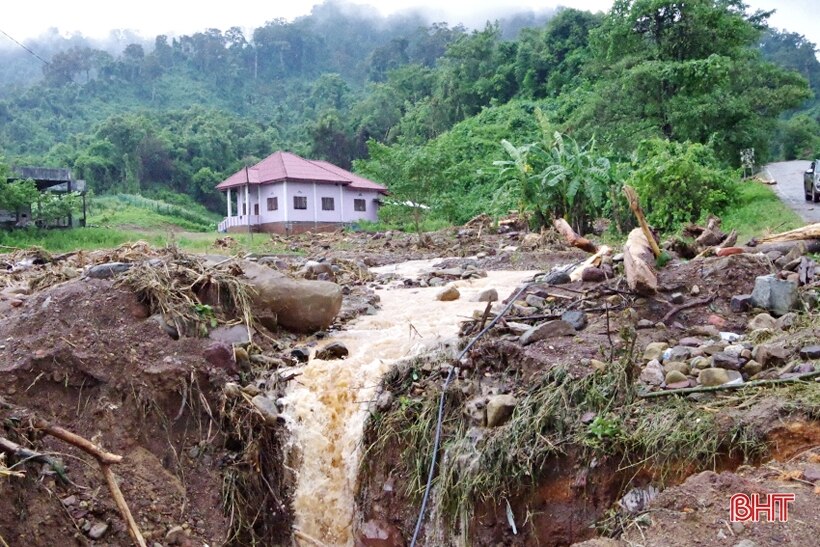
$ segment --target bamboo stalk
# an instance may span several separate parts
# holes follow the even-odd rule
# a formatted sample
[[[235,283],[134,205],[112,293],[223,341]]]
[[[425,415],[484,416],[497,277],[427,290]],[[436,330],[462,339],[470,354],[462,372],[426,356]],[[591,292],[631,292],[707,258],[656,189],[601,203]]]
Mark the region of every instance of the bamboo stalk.
[[[758,380],[741,384],[726,384],[718,386],[708,386],[661,391],[644,393],[638,395],[643,398],[652,398],[661,397],[669,395],[683,395],[693,393],[698,393],[722,391],[781,384],[790,383],[806,380],[820,376],[820,371],[816,371],[791,378],[785,378],[769,380]]]

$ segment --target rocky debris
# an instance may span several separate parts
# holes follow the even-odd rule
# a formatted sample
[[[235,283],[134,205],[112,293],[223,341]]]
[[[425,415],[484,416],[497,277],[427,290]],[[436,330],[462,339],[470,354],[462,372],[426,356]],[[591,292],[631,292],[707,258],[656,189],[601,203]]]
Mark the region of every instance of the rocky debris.
[[[780,317],[776,321],[776,328],[782,330],[788,330],[792,328],[796,323],[798,318],[797,314],[793,312],[789,312]]]
[[[751,294],[737,295],[732,297],[729,304],[730,310],[736,313],[744,313],[748,311],[753,307],[752,298]]]
[[[203,356],[209,364],[217,368],[225,370],[230,373],[234,373],[238,372],[237,364],[234,351],[230,346],[222,342],[217,341],[208,345],[203,352]]]
[[[343,359],[348,356],[349,352],[348,348],[342,342],[333,342],[316,352],[315,358],[322,360],[334,360]]]
[[[777,328],[777,323],[776,319],[767,313],[762,313],[757,315],[748,322],[747,329],[749,330],[768,329],[773,330]]]
[[[813,360],[820,359],[820,345],[810,345],[804,347],[800,349],[799,354],[802,359]]]
[[[340,287],[334,283],[323,281],[313,281],[292,279],[273,269],[247,261],[240,261],[240,265],[248,281],[255,291],[252,297],[254,306],[272,314],[266,321],[264,314],[259,319],[267,328],[275,325],[264,324],[271,321],[293,332],[307,333],[325,329],[331,324],[342,307],[342,292]]]
[[[741,366],[740,357],[724,352],[718,352],[712,356],[712,365],[713,367],[731,370],[739,370]]]
[[[298,347],[291,349],[290,354],[293,359],[299,363],[308,363],[310,355],[310,349],[303,347]]]
[[[534,294],[528,294],[525,299],[525,303],[529,306],[539,309],[545,308],[546,303],[545,298],[538,296]]]
[[[109,526],[107,523],[100,522],[93,525],[88,532],[88,536],[92,539],[96,540],[100,539],[105,535],[108,530]]]
[[[525,346],[544,339],[562,336],[570,336],[576,333],[575,328],[568,322],[561,320],[553,320],[535,326],[531,328],[520,337],[521,344]]]
[[[185,542],[186,538],[185,529],[181,526],[172,526],[165,535],[165,542],[169,545],[179,545]]]
[[[320,277],[325,276],[324,280],[335,281],[335,273],[331,264],[319,261],[309,260],[303,266],[299,273],[300,276],[306,279],[313,280],[320,279]]]
[[[660,360],[664,352],[669,348],[669,344],[665,342],[652,342],[647,345],[644,352],[643,357],[644,361]]]
[[[493,288],[489,288],[491,289],[486,289],[480,292],[476,298],[476,301],[481,302],[495,302],[499,300],[499,296],[497,290]]]
[[[260,394],[253,397],[251,401],[252,405],[258,410],[267,424],[272,425],[276,425],[278,421],[279,413],[274,401],[262,394]]]
[[[108,279],[125,272],[129,270],[133,265],[132,263],[114,262],[110,262],[108,263],[100,264],[90,267],[85,274],[88,277],[98,279]]]
[[[760,344],[752,351],[752,358],[761,364],[764,369],[775,367],[780,367],[786,364],[792,354],[790,350],[784,346],[772,344]]]
[[[683,382],[688,383],[688,378],[685,373],[681,372],[677,370],[670,370],[665,377],[665,381],[667,385],[683,383]]]
[[[577,331],[583,330],[587,324],[587,316],[585,312],[576,310],[568,310],[561,314],[561,320],[568,323]]]
[[[512,415],[517,402],[514,396],[509,394],[489,396],[486,406],[487,427],[496,427],[502,425],[508,421]]]
[[[607,276],[603,268],[593,266],[583,270],[581,277],[581,280],[585,282],[599,282],[607,280]]]
[[[454,301],[460,299],[460,293],[456,287],[449,286],[436,294],[436,300],[443,301]]]
[[[229,325],[220,326],[212,330],[208,333],[208,337],[213,340],[229,344],[248,344],[251,340],[251,335],[254,334],[254,330],[244,325]]]
[[[570,283],[571,281],[570,275],[562,269],[560,269],[548,273],[539,280],[542,283],[549,285],[558,285]]]
[[[757,277],[752,295],[752,302],[754,306],[768,310],[777,316],[781,316],[787,313],[795,307],[798,301],[798,292],[796,283],[779,279],[774,274]]]
[[[708,368],[700,371],[698,378],[700,384],[707,387],[717,386],[725,384],[729,382],[729,376],[726,370],[719,368]]]
[[[647,364],[642,371],[640,375],[640,380],[644,383],[653,386],[659,386],[663,384],[665,380],[665,375],[663,367],[657,359],[652,359]]]
[[[405,543],[400,530],[392,524],[383,520],[369,520],[361,525],[357,533],[356,545],[363,547],[404,547]]]

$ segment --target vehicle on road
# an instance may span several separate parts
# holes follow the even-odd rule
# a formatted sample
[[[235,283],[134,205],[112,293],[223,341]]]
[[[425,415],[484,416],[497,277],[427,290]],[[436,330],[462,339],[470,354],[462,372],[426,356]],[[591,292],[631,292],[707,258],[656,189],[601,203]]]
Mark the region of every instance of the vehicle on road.
[[[820,202],[820,172],[818,172],[818,167],[820,167],[820,160],[813,160],[810,165],[809,169],[804,172],[804,191],[806,201]]]

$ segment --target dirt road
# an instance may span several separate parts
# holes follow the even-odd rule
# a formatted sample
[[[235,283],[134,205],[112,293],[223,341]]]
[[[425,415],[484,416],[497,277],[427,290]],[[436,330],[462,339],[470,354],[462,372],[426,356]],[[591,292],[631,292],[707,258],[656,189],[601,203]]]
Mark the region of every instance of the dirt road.
[[[772,163],[765,166],[763,171],[771,179],[775,180],[778,184],[771,186],[782,200],[802,218],[807,222],[820,222],[820,205],[805,200],[803,186],[803,174],[811,162],[802,160]]]

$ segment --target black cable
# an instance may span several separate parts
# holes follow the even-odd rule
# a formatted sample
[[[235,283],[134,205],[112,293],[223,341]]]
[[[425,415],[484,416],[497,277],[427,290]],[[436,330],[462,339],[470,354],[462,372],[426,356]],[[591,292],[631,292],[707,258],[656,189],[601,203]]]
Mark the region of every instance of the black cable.
[[[437,422],[432,455],[426,486],[412,540],[411,547],[415,547],[424,519],[435,470],[441,438],[441,433],[446,392],[452,380],[454,372],[458,370],[458,366],[452,366],[449,371],[443,387],[439,403]],[[459,362],[480,338],[490,330],[511,308],[521,294],[535,282],[528,282],[521,287],[510,300],[504,309],[481,331],[473,338],[457,357],[456,361]]]
[[[18,41],[7,33],[4,30],[0,29],[0,33],[4,35],[9,39],[29,53],[48,66],[50,63],[41,57],[36,53],[23,44]]]

